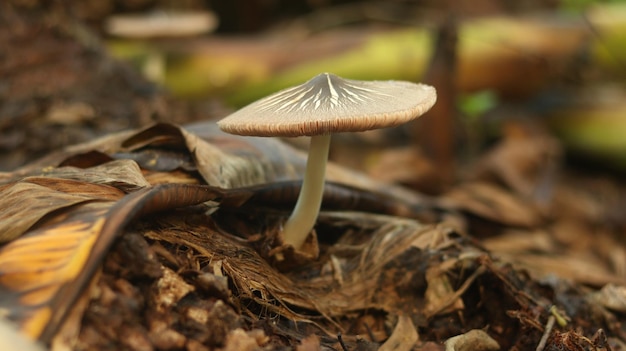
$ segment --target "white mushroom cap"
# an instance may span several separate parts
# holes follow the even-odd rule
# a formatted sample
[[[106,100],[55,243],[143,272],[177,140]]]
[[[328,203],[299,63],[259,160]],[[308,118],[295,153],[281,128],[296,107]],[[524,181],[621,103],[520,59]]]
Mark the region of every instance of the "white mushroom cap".
[[[364,81],[345,79],[329,73],[323,73],[300,85],[285,89],[254,102],[226,117],[218,122],[219,127],[227,133],[250,136],[278,136],[285,137],[322,135],[334,133],[363,131],[400,125],[418,117],[431,108],[436,100],[436,90],[431,86],[403,81]]]
[[[164,38],[187,37],[201,34],[212,31],[217,25],[217,19],[214,13],[198,11],[196,12],[159,12],[139,14],[113,15],[106,21],[105,28],[107,33],[116,36],[130,38],[155,38],[160,37]]]

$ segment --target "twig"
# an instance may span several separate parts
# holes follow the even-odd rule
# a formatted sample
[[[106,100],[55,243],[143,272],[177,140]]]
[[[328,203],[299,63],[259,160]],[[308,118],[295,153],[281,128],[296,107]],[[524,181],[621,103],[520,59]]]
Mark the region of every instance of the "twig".
[[[556,319],[552,314],[548,319],[544,333],[536,349],[536,351],[543,351],[546,345],[549,335],[550,335],[554,325]]]
[[[369,337],[372,342],[376,342],[376,339],[371,328],[368,323],[364,322],[364,325],[367,331]]]
[[[349,351],[346,345],[343,340],[342,335],[341,333],[338,333],[337,336],[338,341],[343,351]]]

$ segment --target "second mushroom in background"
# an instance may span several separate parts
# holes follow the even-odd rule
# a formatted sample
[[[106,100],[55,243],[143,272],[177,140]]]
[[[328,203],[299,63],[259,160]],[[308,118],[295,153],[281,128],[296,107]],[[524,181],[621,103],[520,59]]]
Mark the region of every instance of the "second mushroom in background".
[[[300,193],[293,212],[285,224],[282,233],[284,243],[299,249],[315,225],[321,205],[331,134],[345,132],[356,132],[397,126],[417,118],[430,109],[436,101],[436,90],[428,85],[402,81],[362,81],[345,79],[329,73],[323,73],[302,84],[282,90],[250,104],[219,121],[218,126],[227,133],[248,136],[283,137],[311,136],[310,145],[306,168]]]

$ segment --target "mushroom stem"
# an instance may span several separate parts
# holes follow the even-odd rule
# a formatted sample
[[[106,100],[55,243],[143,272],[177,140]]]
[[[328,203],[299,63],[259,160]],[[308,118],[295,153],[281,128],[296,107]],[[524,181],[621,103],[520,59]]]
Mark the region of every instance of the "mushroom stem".
[[[308,157],[301,190],[294,209],[291,215],[284,226],[283,233],[284,242],[291,245],[297,249],[301,247],[316,222],[321,206],[324,187],[325,173],[328,156],[331,137],[330,135],[319,135],[311,137]]]

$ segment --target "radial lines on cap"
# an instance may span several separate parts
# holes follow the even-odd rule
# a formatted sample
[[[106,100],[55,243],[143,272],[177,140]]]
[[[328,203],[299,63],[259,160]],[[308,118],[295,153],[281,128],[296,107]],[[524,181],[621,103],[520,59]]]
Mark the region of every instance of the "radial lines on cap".
[[[345,80],[328,74],[324,74],[311,80],[305,84],[284,90],[276,95],[264,101],[258,106],[259,110],[286,113],[300,112],[304,113],[321,110],[350,109],[354,105],[366,103],[387,98],[393,96],[376,90],[370,89],[361,84],[354,83],[349,80]]]

